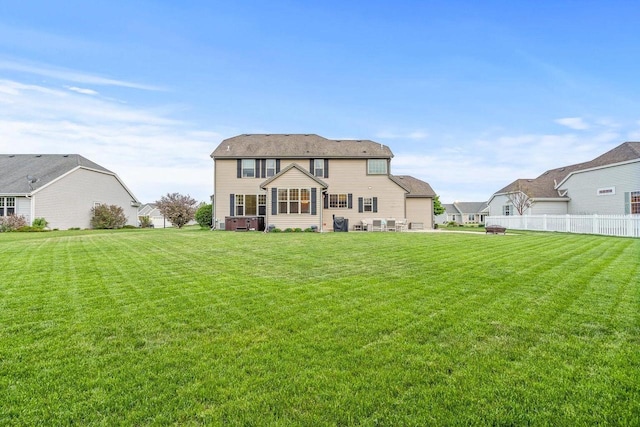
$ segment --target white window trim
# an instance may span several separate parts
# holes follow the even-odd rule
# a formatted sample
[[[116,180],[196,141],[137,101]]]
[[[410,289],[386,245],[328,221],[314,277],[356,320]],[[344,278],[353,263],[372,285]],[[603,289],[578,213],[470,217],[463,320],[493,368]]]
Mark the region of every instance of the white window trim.
[[[386,159],[367,159],[367,175],[384,175],[388,174],[388,163]],[[384,171],[379,171],[377,166],[384,165]]]

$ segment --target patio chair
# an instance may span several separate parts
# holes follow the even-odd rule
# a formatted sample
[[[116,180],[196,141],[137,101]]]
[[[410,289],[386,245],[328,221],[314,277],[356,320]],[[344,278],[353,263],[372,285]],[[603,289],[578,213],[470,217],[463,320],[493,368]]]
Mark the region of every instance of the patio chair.
[[[380,219],[374,219],[372,220],[371,231],[382,231],[384,230],[382,220]]]
[[[396,223],[396,230],[400,232],[405,231],[407,226],[407,220],[405,219],[401,219],[403,220],[397,220]]]
[[[397,231],[396,224],[396,220],[394,219],[387,219],[386,222],[386,231]]]

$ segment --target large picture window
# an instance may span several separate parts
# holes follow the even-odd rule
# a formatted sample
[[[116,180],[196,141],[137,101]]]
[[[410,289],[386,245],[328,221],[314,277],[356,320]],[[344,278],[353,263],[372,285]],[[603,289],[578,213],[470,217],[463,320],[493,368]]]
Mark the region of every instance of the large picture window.
[[[16,205],[15,197],[0,197],[0,216],[10,216],[15,214],[15,203]]]
[[[387,159],[369,159],[367,165],[367,173],[371,175],[382,174],[380,175],[387,174]]]
[[[297,188],[286,189],[280,188],[278,190],[278,214],[310,214],[310,190],[306,188],[301,189]]]
[[[261,194],[257,195],[253,194],[235,194],[233,197],[233,204],[231,214],[233,216],[266,216],[266,208],[267,198],[266,194]]]

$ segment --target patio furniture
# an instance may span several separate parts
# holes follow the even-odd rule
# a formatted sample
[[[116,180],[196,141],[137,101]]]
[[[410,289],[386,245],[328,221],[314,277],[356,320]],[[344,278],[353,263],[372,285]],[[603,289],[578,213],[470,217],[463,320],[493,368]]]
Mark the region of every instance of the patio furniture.
[[[383,222],[381,219],[374,219],[373,218],[372,223],[371,231],[384,231],[384,227]]]
[[[386,221],[386,225],[385,230],[388,231],[397,231],[396,226],[396,220],[394,219],[387,219]]]

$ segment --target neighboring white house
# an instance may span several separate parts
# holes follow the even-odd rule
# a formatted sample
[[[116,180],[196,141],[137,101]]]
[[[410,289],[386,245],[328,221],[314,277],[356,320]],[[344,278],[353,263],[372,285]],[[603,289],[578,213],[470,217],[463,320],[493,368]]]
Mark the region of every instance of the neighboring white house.
[[[444,224],[452,221],[461,224],[484,224],[485,218],[488,212],[487,202],[459,202],[457,201],[452,204],[445,204],[441,205],[445,208],[445,212],[435,217],[435,222],[439,224]]]
[[[46,218],[50,228],[65,229],[76,227],[89,229],[92,207],[103,204],[120,206],[124,211],[128,225],[137,225],[137,209],[140,203],[137,199],[116,174],[97,164],[77,154],[62,155],[58,154],[5,154],[0,157],[0,216],[23,215],[30,225],[35,218]]]
[[[584,215],[592,214],[609,215],[640,214],[640,142],[626,142],[591,161],[549,170],[534,179],[518,179],[492,195],[488,203],[490,216],[517,215],[517,210],[509,196],[517,193],[524,194],[530,198],[533,204],[524,210],[523,215],[561,214]]]

